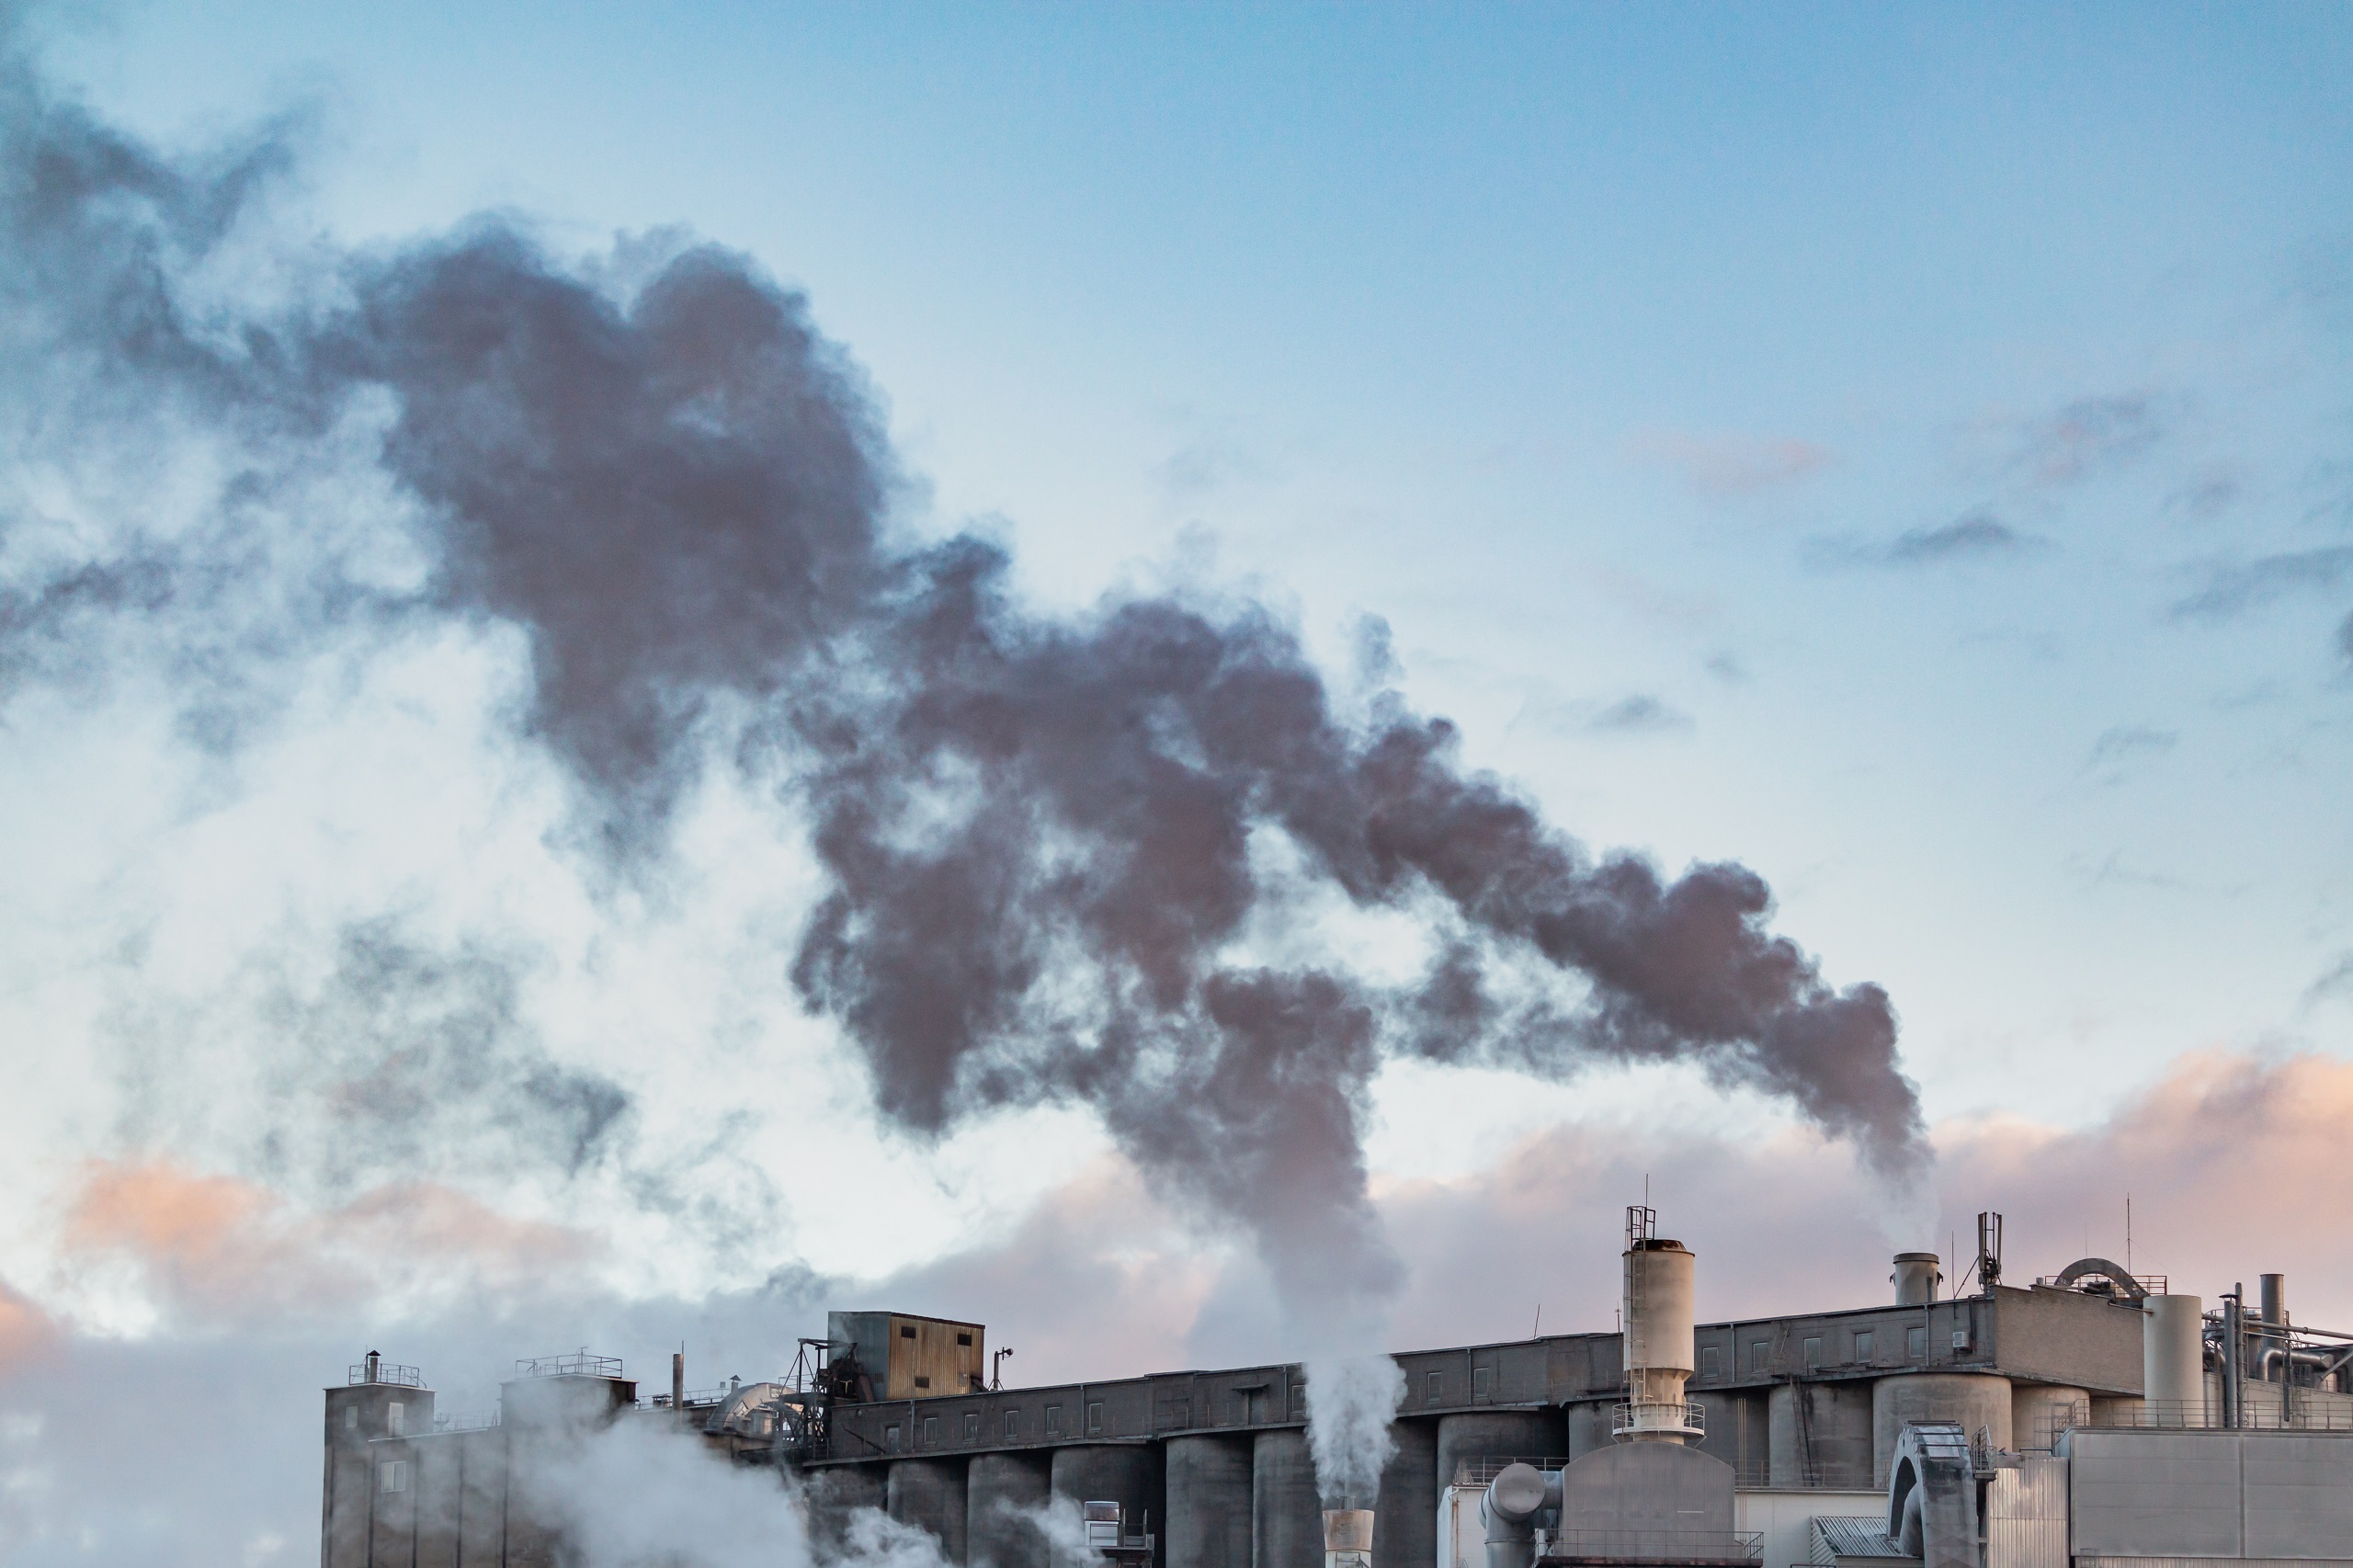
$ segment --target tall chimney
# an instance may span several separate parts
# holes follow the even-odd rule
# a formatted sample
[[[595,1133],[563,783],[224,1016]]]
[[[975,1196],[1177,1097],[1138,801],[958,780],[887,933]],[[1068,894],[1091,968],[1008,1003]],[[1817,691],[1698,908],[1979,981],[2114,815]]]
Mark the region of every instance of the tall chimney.
[[[1630,1393],[1612,1435],[1644,1440],[1679,1443],[1704,1435],[1692,1421],[1684,1389],[1696,1366],[1694,1322],[1695,1256],[1677,1241],[1655,1237],[1656,1210],[1637,1205],[1627,1210],[1627,1245],[1623,1256],[1624,1273],[1622,1359]]]
[[[2257,1354],[2258,1376],[2261,1372],[2263,1353],[2277,1348],[2284,1350],[2290,1341],[2281,1327],[2288,1322],[2284,1296],[2284,1274],[2268,1272],[2259,1277],[2260,1315],[2266,1326],[2261,1335]],[[2289,1381],[2289,1369],[2282,1356],[2281,1381]]]
[[[685,1373],[683,1351],[673,1354],[671,1374],[672,1403],[675,1422],[682,1427],[686,1423],[685,1392]]]

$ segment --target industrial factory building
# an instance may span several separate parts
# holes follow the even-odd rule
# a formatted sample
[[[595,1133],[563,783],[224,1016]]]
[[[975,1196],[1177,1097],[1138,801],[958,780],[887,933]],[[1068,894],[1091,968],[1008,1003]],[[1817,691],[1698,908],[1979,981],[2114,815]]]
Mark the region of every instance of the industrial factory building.
[[[675,1365],[670,1393],[642,1402],[618,1365],[583,1357],[520,1365],[494,1423],[462,1428],[439,1423],[420,1377],[370,1358],[327,1394],[324,1566],[561,1562],[561,1526],[517,1506],[517,1478],[565,1431],[616,1419],[659,1423],[744,1462],[798,1472],[821,1553],[858,1506],[931,1532],[950,1562],[1050,1568],[1037,1512],[1059,1496],[1079,1508],[1097,1552],[1126,1568],[1558,1568],[1589,1564],[2051,1568],[2353,1562],[2353,1337],[2293,1324],[2279,1275],[2265,1276],[2257,1305],[2231,1291],[2214,1307],[2096,1258],[2020,1288],[2002,1282],[1998,1216],[1985,1215],[1962,1293],[1949,1294],[1934,1255],[1899,1254],[1883,1305],[1699,1325],[1692,1321],[1695,1256],[1634,1209],[1623,1256],[1624,1330],[1399,1354],[1406,1392],[1374,1509],[1358,1514],[1320,1496],[1307,1440],[1306,1373],[1295,1363],[1009,1390],[994,1387],[982,1325],[887,1312],[836,1313],[787,1378],[692,1396]]]

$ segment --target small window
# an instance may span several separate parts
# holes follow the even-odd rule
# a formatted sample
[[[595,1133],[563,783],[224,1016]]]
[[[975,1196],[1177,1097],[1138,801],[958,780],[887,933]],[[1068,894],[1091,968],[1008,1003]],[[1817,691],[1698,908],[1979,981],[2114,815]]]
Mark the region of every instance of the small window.
[[[927,1447],[936,1447],[939,1441],[940,1430],[939,1417],[935,1416],[925,1417],[923,1427],[923,1444]]]
[[[916,1329],[912,1325],[902,1325],[899,1332],[901,1338],[911,1340],[917,1337]]]
[[[1804,1337],[1802,1346],[1804,1365],[1807,1370],[1818,1370],[1822,1363],[1823,1340],[1819,1335]]]
[[[1762,1375],[1769,1371],[1770,1355],[1769,1341],[1753,1341],[1751,1346],[1750,1371],[1752,1375]]]
[[[928,1390],[931,1385],[929,1377],[926,1375],[918,1375],[914,1380],[914,1386],[920,1390]]]
[[[1436,1406],[1442,1403],[1443,1386],[1443,1374],[1438,1370],[1427,1373],[1426,1380],[1426,1403],[1429,1405]]]
[[[1006,1439],[1017,1439],[1019,1433],[1019,1412],[1017,1408],[1004,1411],[1004,1435]]]
[[[1086,1410],[1087,1431],[1089,1435],[1100,1435],[1104,1429],[1104,1405],[1098,1402],[1087,1403]]]
[[[966,1412],[964,1417],[964,1436],[967,1442],[977,1440],[980,1435],[981,1422],[980,1413],[976,1411]]]
[[[346,1406],[346,1419],[344,1424],[347,1430],[356,1431],[358,1425],[358,1407],[355,1404]]]
[[[1488,1401],[1492,1393],[1492,1368],[1479,1367],[1473,1369],[1473,1383],[1472,1397],[1474,1403]]]
[[[1050,1403],[1045,1409],[1045,1430],[1048,1437],[1062,1436],[1062,1406]]]
[[[885,1446],[886,1451],[895,1452],[900,1450],[902,1446],[901,1427],[898,1424],[887,1425],[885,1430]]]
[[[407,1488],[407,1461],[385,1461],[381,1467],[381,1491],[389,1494],[404,1492]]]
[[[1965,1327],[1958,1327],[1951,1331],[1950,1341],[1951,1348],[1957,1351],[1964,1351],[1970,1348],[1970,1330]]]
[[[1722,1357],[1720,1346],[1709,1346],[1702,1348],[1700,1372],[1703,1379],[1714,1380],[1722,1378]]]
[[[387,1404],[387,1432],[393,1436],[403,1436],[404,1431],[404,1405],[397,1401]]]
[[[1853,1336],[1853,1360],[1861,1364],[1868,1364],[1871,1362],[1874,1351],[1874,1334],[1870,1331],[1857,1331]]]
[[[1913,1360],[1926,1360],[1926,1328],[1915,1324],[1906,1329],[1906,1355]]]
[[[971,1333],[958,1333],[956,1339],[957,1345],[961,1347],[970,1347],[973,1342]]]

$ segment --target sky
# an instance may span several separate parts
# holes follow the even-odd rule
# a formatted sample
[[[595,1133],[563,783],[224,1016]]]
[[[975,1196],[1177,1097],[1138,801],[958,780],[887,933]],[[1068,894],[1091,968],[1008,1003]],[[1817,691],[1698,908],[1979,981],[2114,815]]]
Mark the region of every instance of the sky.
[[[2353,1314],[2353,1276],[2319,1239],[2353,1219],[2334,1147],[2353,1095],[2353,23],[2340,7],[576,7],[154,4],[12,17],[18,68],[200,183],[258,141],[279,161],[222,241],[165,263],[192,321],[294,320],[457,233],[520,233],[556,273],[622,298],[697,241],[805,302],[836,402],[872,410],[890,550],[987,540],[1024,626],[1083,628],[1120,602],[1251,607],[1288,631],[1358,734],[1396,708],[1455,722],[1460,760],[1595,853],[1750,869],[1827,987],[1883,986],[1931,1161],[1919,1198],[1794,1091],[1699,1058],[1545,1070],[1381,1048],[1356,1113],[1367,1210],[1400,1267],[1381,1326],[1402,1347],[1608,1324],[1620,1210],[1644,1190],[1700,1255],[1703,1313],[1874,1301],[1890,1250],[2007,1211],[2013,1279],[2123,1248],[2130,1194],[2135,1267],[2206,1295],[2279,1268],[2314,1322]],[[1024,1378],[1095,1376],[1306,1351],[1255,1200],[1170,1180],[1124,1111],[1068,1092],[909,1120],[856,1022],[795,980],[795,954],[843,870],[813,831],[824,804],[745,763],[759,726],[708,731],[655,853],[600,850],[595,786],[538,686],[551,621],[485,600],[360,622],[287,610],[329,580],[395,599],[444,570],[413,472],[378,456],[379,403],[256,459],[248,428],[57,392],[60,363],[10,335],[4,634],[35,626],[39,593],[131,540],[221,540],[210,520],[256,515],[245,552],[162,556],[202,615],[115,613],[0,671],[0,1039],[12,1090],[0,1112],[0,1443],[54,1439],[77,1379],[139,1383],[198,1350],[234,1374],[297,1472],[219,1527],[253,1562],[301,1551],[315,1387],[374,1343],[486,1403],[501,1362],[587,1336],[645,1369],[684,1336],[694,1366],[765,1376],[831,1304],[982,1317]],[[1238,939],[1262,963],[1320,940],[1392,986],[1452,915],[1302,884]],[[101,1479],[63,1460],[0,1504],[0,1541],[65,1552],[56,1520]],[[2314,1195],[2323,1229],[2267,1219],[2280,1189]],[[718,702],[790,703],[809,673]]]

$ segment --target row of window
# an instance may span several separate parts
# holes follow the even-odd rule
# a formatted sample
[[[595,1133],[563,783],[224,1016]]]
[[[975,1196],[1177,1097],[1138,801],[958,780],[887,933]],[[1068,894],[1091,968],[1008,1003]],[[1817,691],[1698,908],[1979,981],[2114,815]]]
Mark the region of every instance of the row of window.
[[[1063,1405],[1048,1403],[1043,1410],[1043,1436],[1049,1438],[1078,1435],[1065,1430]],[[1023,1412],[1017,1406],[1001,1412],[1001,1437],[1007,1442],[1019,1441],[1023,1436]],[[1105,1407],[1102,1402],[1089,1402],[1085,1408],[1085,1436],[1101,1436],[1105,1429]],[[921,1419],[921,1448],[935,1448],[941,1442],[943,1416],[926,1415]],[[963,1439],[969,1443],[980,1440],[982,1415],[977,1410],[962,1413]],[[891,1422],[884,1428],[885,1451],[898,1452],[904,1448],[903,1424]]]
[[[1857,1329],[1849,1334],[1846,1364],[1862,1366],[1874,1364],[1877,1337],[1873,1330]],[[1825,1335],[1804,1335],[1800,1344],[1800,1363],[1803,1370],[1813,1371],[1832,1363],[1825,1361]],[[1754,1377],[1772,1374],[1773,1342],[1768,1338],[1750,1341],[1747,1373]],[[1724,1346],[1711,1345],[1701,1347],[1699,1372],[1702,1381],[1724,1377]],[[1905,1356],[1909,1360],[1926,1360],[1926,1328],[1916,1324],[1905,1328]],[[1966,1347],[1967,1331],[1956,1330],[1953,1340],[1955,1349]]]

